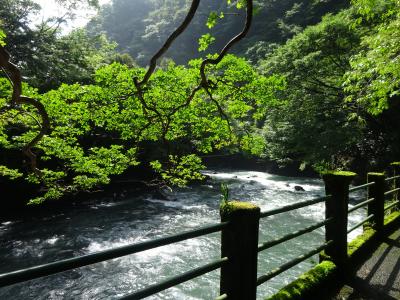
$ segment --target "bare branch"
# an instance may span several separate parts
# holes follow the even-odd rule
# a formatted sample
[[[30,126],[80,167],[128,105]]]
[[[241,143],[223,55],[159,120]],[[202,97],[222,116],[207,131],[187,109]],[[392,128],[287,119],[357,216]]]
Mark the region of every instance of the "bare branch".
[[[151,58],[149,67],[143,79],[139,82],[138,82],[137,86],[142,86],[147,83],[151,76],[154,72],[156,67],[157,61],[169,48],[177,37],[184,32],[189,25],[193,19],[198,8],[200,0],[193,0],[190,8],[185,18],[179,27],[169,36],[164,44],[155,55]]]
[[[224,57],[227,53],[234,45],[245,37],[250,29],[252,23],[253,13],[253,1],[251,0],[247,0],[246,3],[246,21],[243,30],[237,35],[230,40],[224,47],[221,51],[217,58],[213,59],[208,58],[203,61],[200,68],[200,74],[202,79],[202,83],[204,86],[208,86],[208,83],[205,71],[206,66],[209,64],[217,65]]]

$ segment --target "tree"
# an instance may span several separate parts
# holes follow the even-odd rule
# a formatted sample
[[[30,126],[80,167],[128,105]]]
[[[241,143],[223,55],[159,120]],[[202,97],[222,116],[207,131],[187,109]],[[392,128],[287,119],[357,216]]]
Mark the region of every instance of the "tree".
[[[90,32],[99,32],[104,31],[110,39],[118,43],[118,51],[127,52],[141,65],[145,65],[153,50],[160,43],[165,40],[184,17],[191,1],[180,0],[162,1],[154,0],[150,1],[138,0],[133,1],[121,0],[114,0],[108,5],[104,6],[94,20],[89,23],[88,28]],[[308,25],[318,23],[322,16],[329,12],[336,12],[349,5],[347,0],[311,1],[285,0],[287,1],[254,1],[255,10],[254,25],[245,39],[231,52],[241,56],[250,48],[261,41],[268,48],[268,44],[275,43],[281,44]],[[215,53],[232,38],[232,33],[240,30],[245,18],[243,10],[237,10],[237,4],[242,1],[225,1],[203,0],[199,5],[196,15],[187,29],[177,40],[176,44],[169,49],[165,55],[180,64],[185,64],[191,59],[199,56],[197,39],[207,34],[217,38],[204,53]],[[260,56],[252,58],[254,64],[259,59],[264,57],[260,51]]]
[[[307,28],[274,52],[262,62],[260,67],[265,74],[278,74],[286,76],[287,89],[282,93],[280,102],[272,108],[266,119],[264,128],[267,145],[267,155],[282,162],[290,160],[301,161],[305,164],[330,168],[344,164],[337,161],[339,153],[345,152],[360,136],[360,129],[357,122],[349,120],[349,116],[353,111],[350,107],[344,108],[344,93],[342,89],[343,76],[350,66],[349,61],[350,57],[357,52],[360,38],[358,31],[350,28],[352,20],[351,16],[352,12],[348,10],[335,15],[329,15],[323,18],[321,23]]]
[[[106,63],[107,59],[115,53],[114,49],[116,45],[108,41],[104,35],[99,34],[89,37],[83,29],[76,30],[65,36],[61,36],[60,25],[68,19],[47,20],[35,26],[30,23],[32,15],[38,14],[41,6],[30,0],[19,0],[15,1],[5,0],[0,3],[0,18],[7,43],[6,48],[20,68],[27,82],[43,91],[58,87],[61,83],[89,82],[95,69]],[[63,1],[63,4],[68,6],[73,14],[72,8],[82,2],[79,1]]]
[[[163,68],[156,68],[158,62],[178,36],[184,32],[196,13],[199,1],[194,0],[184,20],[170,36],[152,58],[147,69],[132,68],[116,63],[97,69],[93,84],[62,84],[59,89],[42,94],[25,84],[23,93],[42,105],[52,126],[52,132],[44,134],[36,117],[35,106],[17,105],[7,106],[9,94],[16,94],[16,100],[23,100],[19,77],[12,86],[3,78],[0,87],[1,118],[0,127],[0,148],[11,155],[2,156],[0,170],[3,180],[24,180],[37,186],[36,194],[30,195],[30,203],[39,203],[45,200],[59,198],[67,193],[75,193],[82,190],[88,190],[109,183],[112,177],[125,172],[131,165],[148,164],[165,181],[178,185],[186,184],[190,180],[201,178],[201,161],[197,154],[210,152],[222,148],[235,149],[240,148],[251,153],[261,153],[263,149],[263,140],[256,129],[257,121],[264,116],[266,103],[274,100],[276,88],[280,88],[282,80],[274,76],[268,78],[259,75],[246,61],[227,55],[228,51],[248,33],[252,18],[252,1],[246,1],[247,18],[243,28],[218,54],[190,62],[188,67],[165,64]],[[41,140],[35,139],[34,146],[39,158],[33,174],[23,167],[15,154],[39,132]],[[11,75],[15,74],[15,65],[7,69]],[[9,64],[7,55],[3,55],[6,68]],[[43,114],[42,120],[48,120]]]
[[[350,102],[356,102],[366,107],[369,112],[376,115],[389,108],[389,103],[390,99],[399,98],[400,92],[400,34],[398,29],[400,26],[400,3],[394,0],[388,1],[360,1],[354,1],[355,6],[360,14],[360,18],[357,19],[358,23],[362,22],[371,24],[374,28],[370,32],[363,37],[361,43],[362,49],[358,54],[353,56],[351,60],[351,69],[346,74],[346,90],[350,95],[346,98]]]

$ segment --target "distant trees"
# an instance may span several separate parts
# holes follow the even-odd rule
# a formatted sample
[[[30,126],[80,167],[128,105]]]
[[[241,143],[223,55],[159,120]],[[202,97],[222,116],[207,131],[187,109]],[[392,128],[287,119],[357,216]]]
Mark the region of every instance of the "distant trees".
[[[307,28],[282,46],[275,49],[260,64],[260,69],[266,74],[277,74],[285,76],[288,88],[281,94],[279,104],[272,108],[266,119],[264,129],[266,140],[268,157],[282,161],[303,161],[303,166],[309,164],[319,169],[348,167],[355,161],[373,165],[383,163],[400,155],[398,128],[400,124],[398,96],[399,92],[399,33],[398,29],[399,8],[398,1],[362,1],[354,1],[354,6],[335,15],[327,15],[319,24]]]
[[[88,31],[93,32],[105,32],[111,40],[117,42],[119,51],[129,53],[141,65],[145,65],[155,49],[169,35],[184,17],[190,1],[182,0],[161,1],[155,0],[146,1],[142,0],[114,0],[109,4],[103,7],[97,16],[88,25]],[[258,44],[259,53],[266,52],[260,49],[260,41],[266,42],[263,47],[273,43],[282,43],[307,26],[319,22],[322,16],[328,12],[336,12],[349,5],[348,0],[309,1],[287,0],[285,1],[254,1],[255,10],[254,25],[246,38],[232,52],[236,54],[243,54],[250,48],[254,49],[254,45]],[[245,17],[243,11],[236,8],[237,1],[224,1],[202,0],[196,15],[186,32],[180,36],[176,43],[168,52],[166,56],[181,64],[186,64],[189,60],[200,56],[198,50],[198,40],[202,35],[209,33],[217,38],[215,43],[211,45],[206,53],[216,53],[234,34],[240,30]],[[206,26],[211,11],[221,17],[217,25],[211,28]],[[252,55],[254,51],[250,51],[252,61],[256,63],[262,56]]]
[[[58,87],[61,83],[90,82],[95,69],[107,63],[115,54],[115,44],[109,42],[103,34],[88,36],[84,29],[78,29],[66,35],[60,36],[60,26],[66,19],[49,19],[35,25],[32,24],[31,19],[40,10],[40,6],[31,0],[5,0],[0,3],[0,27],[6,35],[6,48],[12,55],[13,59],[21,69],[24,77],[27,82],[43,91]],[[77,1],[62,1],[66,5],[76,5]]]

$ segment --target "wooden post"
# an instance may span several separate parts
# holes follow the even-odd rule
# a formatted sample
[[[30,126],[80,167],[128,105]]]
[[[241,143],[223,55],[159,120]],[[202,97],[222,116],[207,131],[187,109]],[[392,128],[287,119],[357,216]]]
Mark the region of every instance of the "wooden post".
[[[397,176],[400,175],[400,162],[393,162],[392,164],[391,162],[392,172],[393,176]],[[396,179],[394,179],[392,187],[392,189],[399,188],[400,186],[400,178]],[[399,192],[395,192],[392,199],[396,201],[400,199],[399,194],[400,194]],[[400,207],[400,206],[397,206],[398,210]]]
[[[259,230],[260,208],[248,202],[229,201],[221,203],[220,212],[222,222],[229,222],[228,226],[222,230],[221,241],[221,257],[228,257],[228,262],[221,268],[220,289],[220,294],[227,294],[230,300],[256,300],[257,280],[258,234]]]
[[[368,199],[374,198],[375,200],[368,204],[368,215],[374,214],[373,219],[369,223],[372,228],[379,231],[383,228],[384,222],[384,212],[385,194],[384,196],[385,188],[385,177],[384,173],[367,173],[367,181],[376,183],[368,187]]]
[[[326,218],[333,218],[333,221],[327,224],[325,234],[326,241],[334,241],[331,245],[326,248],[325,253],[337,266],[340,269],[345,269],[348,257],[347,252],[347,231],[349,184],[356,174],[352,172],[337,171],[333,172],[328,172],[322,175],[325,183],[325,187],[326,195],[330,195],[326,201],[326,208],[325,210]]]

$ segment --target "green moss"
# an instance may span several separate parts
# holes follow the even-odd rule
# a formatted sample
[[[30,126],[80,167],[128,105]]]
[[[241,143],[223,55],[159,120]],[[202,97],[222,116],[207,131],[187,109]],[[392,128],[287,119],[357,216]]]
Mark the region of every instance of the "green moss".
[[[305,294],[310,293],[313,289],[318,288],[319,285],[331,275],[333,274],[336,269],[335,264],[329,261],[325,261],[314,267],[314,268],[300,276],[299,278],[282,289],[276,294],[266,299],[269,300],[297,300],[304,299]]]
[[[400,211],[396,211],[394,212],[393,212],[389,215],[385,217],[384,221],[384,225],[386,226],[393,222],[398,218],[400,218]]]
[[[362,234],[358,236],[348,244],[348,254],[349,258],[350,258],[367,242],[375,235],[376,231],[370,228],[366,228]]]
[[[385,176],[385,173],[373,172],[369,172],[368,175],[377,176]]]
[[[400,162],[393,162],[389,165],[394,166],[400,166]]]
[[[241,211],[245,210],[250,211],[257,210],[261,209],[259,207],[249,202],[235,201],[223,201],[220,206],[220,209],[221,215],[225,215],[230,214],[236,211],[241,210]]]
[[[356,173],[348,171],[326,171],[322,173],[323,176],[330,175],[336,176],[353,177],[357,175]]]

